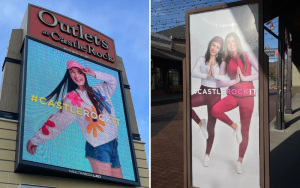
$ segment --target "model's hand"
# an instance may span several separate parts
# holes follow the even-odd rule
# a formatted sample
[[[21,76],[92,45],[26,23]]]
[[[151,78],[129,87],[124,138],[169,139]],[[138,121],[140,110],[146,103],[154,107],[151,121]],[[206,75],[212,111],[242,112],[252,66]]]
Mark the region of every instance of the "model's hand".
[[[215,77],[213,67],[212,63],[210,67],[211,72],[211,76],[214,78]]]
[[[206,78],[209,78],[211,75],[211,68],[206,76]]]
[[[240,80],[240,70],[238,66],[237,68],[236,81],[239,82]]]
[[[88,67],[84,67],[86,68],[83,68],[83,71],[84,73],[94,77],[96,77],[96,75],[94,71]]]
[[[244,77],[242,73],[242,72],[238,66],[237,70],[238,69],[240,79],[242,80],[240,81],[243,81]]]
[[[27,142],[27,146],[26,146],[28,153],[31,153],[29,154],[34,155],[36,153],[37,145],[34,145],[30,140]]]
[[[237,74],[240,74],[241,72],[240,68],[238,66],[237,68]]]
[[[207,78],[209,78],[211,75],[211,71],[212,73],[211,65],[208,73],[206,77]]]

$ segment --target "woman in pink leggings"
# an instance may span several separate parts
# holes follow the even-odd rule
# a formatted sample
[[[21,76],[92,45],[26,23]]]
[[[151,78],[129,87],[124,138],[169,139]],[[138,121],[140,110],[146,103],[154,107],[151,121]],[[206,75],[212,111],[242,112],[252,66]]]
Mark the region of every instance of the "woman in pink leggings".
[[[214,105],[211,111],[212,115],[218,119],[225,123],[235,130],[236,139],[239,144],[239,156],[237,162],[237,174],[243,174],[242,166],[242,162],[248,145],[249,135],[249,129],[254,106],[254,98],[256,90],[254,88],[252,81],[258,79],[258,62],[255,56],[251,53],[246,53],[242,48],[240,40],[236,33],[232,32],[227,35],[225,39],[225,62],[222,63],[220,67],[220,75],[224,75],[227,73],[230,78],[230,81],[218,81],[217,86],[220,87],[229,87],[226,92],[228,95]],[[240,123],[235,123],[224,113],[235,108],[239,106],[240,119]],[[256,74],[251,74],[251,69],[252,67],[256,70]]]
[[[221,99],[220,90],[217,86],[217,80],[230,80],[227,76],[223,75],[223,76],[218,75],[219,73],[219,67],[222,62],[223,56],[223,40],[221,37],[215,36],[209,43],[204,57],[199,57],[192,71],[192,77],[201,78],[201,87],[196,93],[191,96],[191,104],[192,108],[200,106],[207,105],[208,118],[207,126],[206,124],[206,120],[204,119],[201,120],[193,109],[191,110],[192,118],[199,126],[202,132],[207,140],[206,152],[203,165],[208,167],[210,162],[209,155],[213,144],[214,138],[214,130],[216,122],[216,118],[211,115],[211,110],[214,105]]]

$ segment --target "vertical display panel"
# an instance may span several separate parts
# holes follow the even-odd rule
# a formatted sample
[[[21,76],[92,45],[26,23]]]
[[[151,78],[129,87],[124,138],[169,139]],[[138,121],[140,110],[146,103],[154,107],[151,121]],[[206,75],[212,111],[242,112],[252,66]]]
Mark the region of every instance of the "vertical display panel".
[[[24,91],[22,100],[21,127],[21,137],[19,157],[19,163],[28,165],[40,167],[41,175],[43,170],[51,169],[60,172],[66,172],[68,176],[79,175],[82,179],[89,178],[96,180],[106,180],[135,185],[139,185],[136,163],[126,109],[126,104],[120,72],[70,54],[28,38],[25,50],[26,54],[23,66]]]
[[[189,59],[190,83],[189,108],[190,112],[187,121],[190,121],[189,133],[190,135],[190,181],[191,186],[205,188],[224,187],[237,188],[241,187],[248,188],[261,188],[260,138],[259,93],[259,10],[259,3],[253,4],[246,4],[217,10],[205,11],[188,15],[189,47]]]

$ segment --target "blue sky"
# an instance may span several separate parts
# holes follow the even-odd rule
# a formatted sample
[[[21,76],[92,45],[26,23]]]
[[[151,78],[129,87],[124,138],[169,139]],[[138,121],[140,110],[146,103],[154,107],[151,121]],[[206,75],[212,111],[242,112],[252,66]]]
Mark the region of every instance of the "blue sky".
[[[28,3],[43,7],[74,19],[86,25],[99,31],[115,40],[116,49],[117,55],[122,57],[131,89],[131,93],[137,120],[139,130],[142,140],[146,142],[145,146],[148,160],[149,162],[149,35],[149,1],[145,0],[139,0],[125,1],[121,0],[109,1],[101,1],[91,0],[87,1],[77,0],[54,0],[50,1],[30,0],[11,0],[2,2],[0,8],[0,59],[3,63],[7,50],[9,40],[12,29],[19,29]],[[0,77],[2,77],[2,72],[0,72]]]
[[[268,32],[269,31],[264,30],[264,46],[269,46],[271,48],[278,48],[278,40],[272,35]],[[278,30],[279,24],[278,17],[272,20],[274,28],[272,31],[274,34],[278,35]],[[269,62],[279,61],[278,60],[277,58],[273,58],[268,60],[270,61]],[[271,24],[264,24],[266,27],[270,29]]]

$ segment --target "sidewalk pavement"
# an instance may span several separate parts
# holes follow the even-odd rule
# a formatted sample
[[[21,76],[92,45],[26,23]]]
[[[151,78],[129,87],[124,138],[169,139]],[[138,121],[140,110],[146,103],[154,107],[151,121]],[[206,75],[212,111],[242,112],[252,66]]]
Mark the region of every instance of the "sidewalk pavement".
[[[172,120],[159,132],[151,138],[151,188],[164,188],[168,187],[177,188],[183,188],[183,103],[179,101],[178,105],[176,114]],[[152,108],[151,113],[154,114],[153,112],[159,108],[163,108],[167,111],[174,113],[174,104],[166,104],[168,105],[159,106]],[[153,126],[151,122],[151,127]]]
[[[286,130],[281,131],[274,129],[275,125],[276,117],[270,123],[270,180],[271,188],[293,188],[300,187],[300,183],[299,179],[300,175],[300,123],[300,94],[296,94],[292,99],[292,104],[293,114],[284,116]]]
[[[162,130],[163,128],[171,122],[177,113],[178,111],[179,103],[177,102],[169,104],[161,105],[158,107],[154,106],[151,110],[151,137],[152,137]]]

